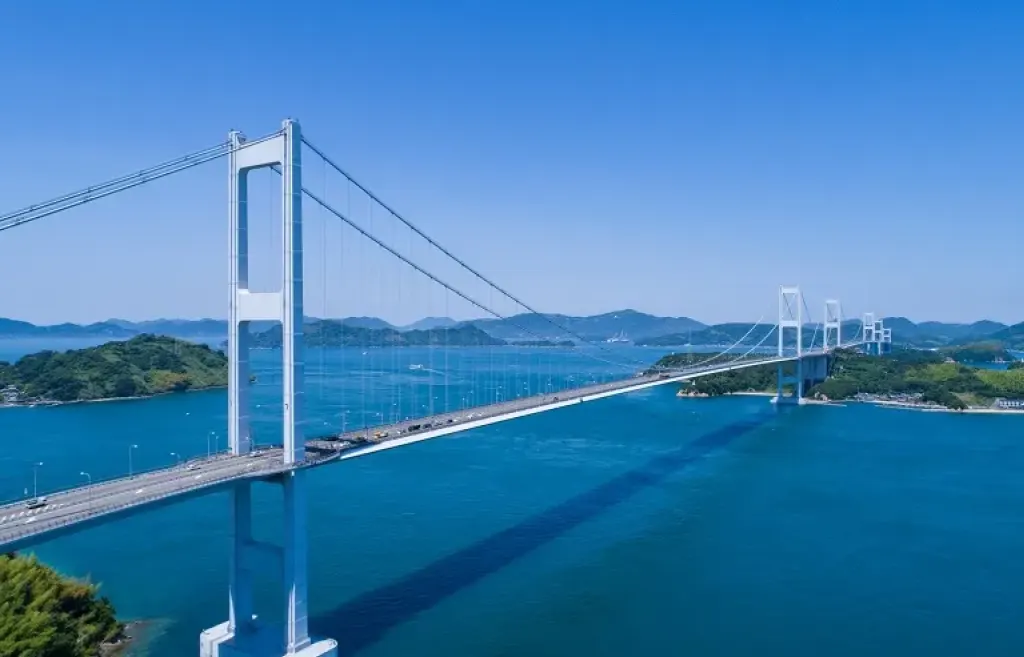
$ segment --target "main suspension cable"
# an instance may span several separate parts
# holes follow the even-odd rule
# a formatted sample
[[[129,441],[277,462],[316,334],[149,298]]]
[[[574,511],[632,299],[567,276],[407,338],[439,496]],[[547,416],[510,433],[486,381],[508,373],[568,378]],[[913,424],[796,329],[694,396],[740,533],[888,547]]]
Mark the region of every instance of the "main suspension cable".
[[[303,137],[303,144],[309,148],[329,165],[408,228],[438,250],[483,282],[511,300],[529,312],[539,316],[556,328],[584,343],[596,346],[604,351],[608,351],[601,344],[590,340],[555,321],[545,314],[535,309],[502,287],[455,255],[386,203],[332,160],[326,153]]]

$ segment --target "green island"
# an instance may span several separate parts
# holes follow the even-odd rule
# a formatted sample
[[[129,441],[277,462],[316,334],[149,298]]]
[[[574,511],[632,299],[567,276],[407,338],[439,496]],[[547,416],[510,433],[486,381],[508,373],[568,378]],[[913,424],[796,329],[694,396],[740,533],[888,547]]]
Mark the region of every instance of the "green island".
[[[447,328],[420,329],[401,331],[391,328],[369,328],[351,325],[333,320],[319,320],[305,323],[303,328],[305,345],[309,347],[398,347],[443,346],[461,347],[472,346],[503,346],[509,343],[492,336],[472,324],[468,324]],[[252,336],[251,345],[257,348],[281,348],[281,326],[277,325]]]
[[[94,657],[100,654],[115,654],[126,645],[125,626],[116,619],[114,608],[106,597],[98,596],[97,585],[64,577],[32,557],[7,554],[0,556],[0,655],[24,657]]]
[[[938,353],[957,362],[964,363],[998,363],[1002,362],[1015,363],[1016,359],[1003,343],[998,341],[983,341],[963,345],[938,348]]]
[[[143,334],[124,341],[107,343],[100,346],[63,352],[44,351],[24,356],[13,364],[0,361],[0,403],[11,405],[142,397],[171,392],[227,386],[227,356],[204,345],[168,337]]]
[[[823,400],[854,400],[897,403],[912,406],[944,407],[949,409],[990,408],[999,400],[1024,400],[1024,367],[1015,364],[1006,370],[981,369],[955,362],[940,353],[931,351],[901,350],[885,356],[870,356],[847,350],[836,352],[830,378],[805,392],[808,397]],[[776,365],[766,365],[701,377],[683,385],[680,395],[711,396],[747,392],[774,392],[776,384]],[[654,368],[676,367],[694,358],[694,354],[673,354],[660,359]]]

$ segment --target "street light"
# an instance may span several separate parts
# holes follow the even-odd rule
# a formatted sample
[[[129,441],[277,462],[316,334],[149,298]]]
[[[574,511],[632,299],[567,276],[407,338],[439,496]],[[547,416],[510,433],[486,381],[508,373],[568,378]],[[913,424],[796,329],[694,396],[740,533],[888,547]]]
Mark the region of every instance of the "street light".
[[[137,448],[138,448],[138,444],[131,444],[128,448],[128,470],[129,478],[131,478],[133,474],[132,461],[132,451]]]
[[[43,462],[38,462],[33,464],[33,498],[38,498],[38,488],[37,484],[38,474],[38,468],[43,466]]]
[[[88,484],[90,484],[91,486],[92,481],[91,476],[89,473],[82,471],[84,472],[80,472],[80,476],[83,476],[87,478]]]
[[[179,454],[175,452],[171,452],[170,455],[176,459],[176,464],[180,466],[181,458]]]

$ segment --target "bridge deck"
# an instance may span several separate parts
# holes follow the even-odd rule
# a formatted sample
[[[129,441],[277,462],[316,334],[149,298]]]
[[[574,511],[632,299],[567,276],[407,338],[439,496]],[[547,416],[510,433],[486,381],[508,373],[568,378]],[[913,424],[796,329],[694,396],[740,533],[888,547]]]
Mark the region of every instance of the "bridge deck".
[[[279,447],[241,458],[225,454],[194,460],[172,467],[75,488],[46,495],[46,505],[30,510],[25,501],[0,505],[0,549],[10,551],[34,542],[43,534],[56,534],[72,528],[77,530],[86,524],[105,521],[114,516],[127,514],[188,496],[202,494],[244,478],[265,478],[290,469],[282,460],[282,452]],[[326,460],[322,454],[313,453],[304,466],[318,465]]]
[[[556,394],[548,393],[519,398],[440,414],[358,429],[325,439],[307,440],[307,449],[324,452],[339,451],[343,460],[357,457],[483,426],[580,403],[723,372],[797,360],[796,356],[773,357],[748,359],[651,375],[638,376],[623,380],[581,387]],[[821,356],[823,352],[816,351],[803,354],[802,358]]]
[[[294,468],[283,463],[281,450],[276,448],[245,456],[218,455],[211,458],[198,459],[177,466],[48,494],[45,506],[30,510],[23,501],[0,505],[0,550],[11,551],[56,535],[186,497],[203,494],[242,479],[263,479]],[[544,412],[571,405],[722,372],[797,360],[796,356],[750,359],[653,375],[643,375],[624,380],[587,386],[555,394],[543,394],[348,432],[332,438],[307,441],[307,460],[299,467],[313,467],[335,460],[361,456],[532,414]],[[821,356],[823,351],[804,353],[801,358]]]

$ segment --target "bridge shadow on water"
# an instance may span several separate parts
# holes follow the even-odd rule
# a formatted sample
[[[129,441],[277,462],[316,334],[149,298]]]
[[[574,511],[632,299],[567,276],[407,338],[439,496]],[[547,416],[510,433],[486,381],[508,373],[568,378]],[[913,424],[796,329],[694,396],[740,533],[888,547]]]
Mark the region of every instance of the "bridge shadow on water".
[[[643,490],[659,484],[675,473],[717,449],[724,447],[745,433],[761,426],[776,414],[761,413],[703,435],[681,447],[653,458],[644,464],[580,494],[408,574],[397,580],[359,595],[329,612],[311,619],[311,629],[318,635],[329,636],[337,640],[339,657],[350,656],[380,640],[387,632],[463,589],[492,574],[586,521],[598,516]]]

